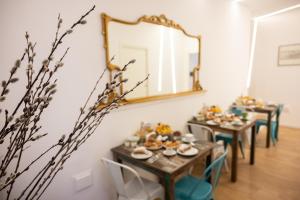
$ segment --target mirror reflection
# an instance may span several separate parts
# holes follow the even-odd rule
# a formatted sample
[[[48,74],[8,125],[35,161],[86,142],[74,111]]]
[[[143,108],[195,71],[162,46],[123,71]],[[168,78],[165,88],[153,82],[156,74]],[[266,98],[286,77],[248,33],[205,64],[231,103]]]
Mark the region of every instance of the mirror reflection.
[[[128,24],[113,20],[108,23],[106,28],[107,46],[107,52],[110,57],[114,56],[116,58],[109,64],[116,66],[124,66],[129,60],[136,59],[136,62],[125,71],[122,78],[128,78],[128,82],[122,86],[122,91],[130,90],[136,83],[145,77],[150,74],[149,80],[139,87],[128,96],[129,100],[147,97],[181,93],[193,90],[195,83],[195,77],[197,78],[200,65],[200,38],[195,36],[188,36],[184,31],[173,27],[161,25],[157,23],[142,22],[134,24]]]

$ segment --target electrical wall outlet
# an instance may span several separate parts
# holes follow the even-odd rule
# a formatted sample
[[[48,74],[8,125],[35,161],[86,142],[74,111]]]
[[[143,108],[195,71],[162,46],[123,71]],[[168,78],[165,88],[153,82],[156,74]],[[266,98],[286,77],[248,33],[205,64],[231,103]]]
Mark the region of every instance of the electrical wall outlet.
[[[92,185],[92,174],[91,170],[86,170],[88,171],[85,171],[73,176],[75,188],[76,191],[80,191],[89,187]]]

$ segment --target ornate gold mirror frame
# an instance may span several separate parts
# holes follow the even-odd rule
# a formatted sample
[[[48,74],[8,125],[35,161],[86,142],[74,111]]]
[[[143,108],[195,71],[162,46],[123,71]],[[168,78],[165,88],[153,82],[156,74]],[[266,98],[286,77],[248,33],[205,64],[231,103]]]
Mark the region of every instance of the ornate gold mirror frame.
[[[170,27],[181,31],[187,36],[198,40],[198,53],[199,51],[198,59],[198,63],[193,69],[191,73],[192,77],[192,87],[190,91],[186,91],[174,93],[160,95],[150,96],[139,98],[130,99],[123,102],[124,104],[133,103],[137,103],[156,100],[164,99],[173,97],[190,95],[200,93],[204,91],[200,84],[199,77],[199,72],[201,64],[201,35],[196,36],[188,33],[182,28],[182,26],[172,20],[168,19],[165,15],[155,16],[147,16],[145,15],[137,19],[137,21],[132,22],[126,21],[119,19],[114,18],[104,13],[101,14],[102,22],[102,32],[104,39],[105,56],[107,67],[110,72],[110,79],[112,81],[113,73],[121,70],[120,66],[115,65],[111,63],[111,56],[113,56],[109,54],[109,39],[108,26],[109,22],[115,22],[127,25],[137,25],[142,22],[144,22],[158,25],[162,25],[166,27]],[[123,85],[120,85],[120,89],[119,94],[123,94]],[[142,80],[145,77],[141,77]]]

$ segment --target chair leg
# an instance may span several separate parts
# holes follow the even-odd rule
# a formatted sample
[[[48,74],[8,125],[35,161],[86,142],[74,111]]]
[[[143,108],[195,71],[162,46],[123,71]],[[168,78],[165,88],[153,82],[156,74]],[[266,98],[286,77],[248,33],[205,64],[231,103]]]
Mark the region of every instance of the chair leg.
[[[190,174],[191,176],[194,169],[194,166],[193,166],[189,168],[188,172],[189,176]]]
[[[272,135],[272,140],[273,146],[276,146],[276,140]]]
[[[259,133],[260,125],[257,125],[256,128],[256,133],[258,134]]]
[[[242,141],[239,141],[239,144],[242,155],[243,159],[245,159],[244,146]]]
[[[276,129],[275,133],[275,137],[276,141],[278,141],[278,137],[279,127],[279,123],[277,121],[276,126],[276,127],[275,131]],[[277,129],[277,127],[278,127],[278,128]]]
[[[224,141],[224,150],[226,151],[228,143]]]
[[[227,156],[224,162],[224,167],[226,172],[228,173],[229,171],[228,160]]]
[[[271,136],[272,142],[275,147],[276,143],[276,139],[277,141],[276,136],[277,138],[276,133],[277,135],[276,130],[276,126],[274,125],[273,124],[272,128],[271,132],[272,130]]]

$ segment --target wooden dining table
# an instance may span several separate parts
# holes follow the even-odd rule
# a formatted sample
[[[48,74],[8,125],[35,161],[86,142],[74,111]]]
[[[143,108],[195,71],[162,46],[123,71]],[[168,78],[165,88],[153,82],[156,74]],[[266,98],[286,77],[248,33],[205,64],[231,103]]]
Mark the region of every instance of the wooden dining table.
[[[238,139],[241,134],[245,134],[245,131],[250,128],[251,128],[251,134],[250,161],[250,165],[254,165],[255,163],[255,150],[256,130],[256,119],[250,119],[239,126],[232,125],[228,125],[224,126],[216,124],[211,124],[206,121],[200,121],[196,119],[191,119],[193,120],[188,121],[188,123],[197,124],[210,127],[212,130],[224,133],[232,134],[233,137],[231,147],[232,147],[231,166],[231,182],[235,182],[237,181],[238,173]]]
[[[266,147],[269,148],[270,146],[272,126],[272,119],[276,114],[276,122],[278,123],[276,127],[276,131],[278,132],[279,122],[279,113],[277,112],[279,108],[279,105],[265,105],[267,106],[259,107],[244,106],[242,107],[246,109],[246,111],[250,112],[254,112],[264,114],[268,115],[267,116],[267,126],[266,143]],[[235,106],[234,104],[233,107]]]
[[[200,163],[202,158],[206,158],[207,165],[211,162],[212,158],[213,148],[216,147],[216,144],[210,143],[195,143],[194,147],[200,151],[196,155],[192,156],[186,156],[176,155],[171,157],[167,157],[162,154],[164,149],[160,149],[153,152],[153,156],[157,156],[158,159],[153,162],[149,162],[152,157],[146,160],[142,160],[134,158],[131,155],[133,148],[127,147],[123,145],[118,146],[112,149],[111,150],[113,154],[114,160],[121,163],[124,161],[138,167],[150,172],[158,177],[160,182],[163,186],[165,190],[165,196],[166,200],[175,200],[175,179],[184,172],[186,172],[199,161]]]

